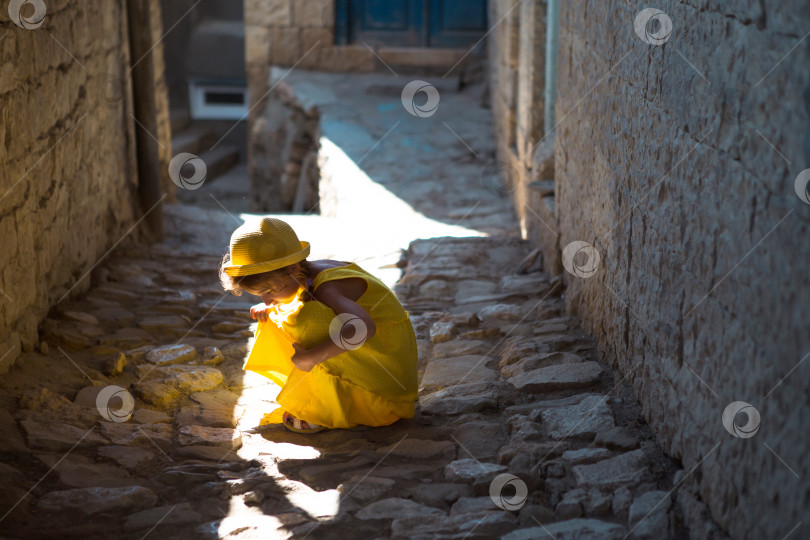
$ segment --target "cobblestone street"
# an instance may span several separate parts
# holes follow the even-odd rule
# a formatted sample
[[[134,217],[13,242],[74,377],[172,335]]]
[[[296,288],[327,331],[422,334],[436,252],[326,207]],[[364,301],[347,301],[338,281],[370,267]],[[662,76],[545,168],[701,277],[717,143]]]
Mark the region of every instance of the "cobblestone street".
[[[84,296],[58,304],[41,326],[41,341],[0,383],[0,452],[7,457],[2,466],[3,537],[166,538],[553,538],[558,539],[687,538],[680,507],[701,504],[677,491],[685,472],[660,452],[625,380],[601,360],[593,341],[563,309],[564,281],[543,271],[541,256],[515,234],[516,224],[502,192],[481,189],[479,174],[457,174],[453,189],[478,194],[490,236],[475,236],[482,219],[461,197],[438,200],[420,183],[424,198],[412,197],[415,220],[427,215],[460,216],[454,235],[417,240],[406,218],[391,221],[405,249],[391,254],[391,245],[373,241],[365,250],[346,222],[317,216],[284,216],[313,246],[313,257],[354,258],[361,266],[387,279],[410,315],[418,340],[420,389],[416,418],[380,428],[337,429],[309,435],[291,433],[279,426],[258,426],[263,415],[273,409],[278,388],[262,376],[241,370],[256,326],[248,314],[251,298],[223,295],[215,274],[230,232],[241,220],[229,211],[186,204],[166,208],[167,238],[156,246],[125,244],[93,273],[94,287]],[[365,169],[389,170],[388,181],[408,199],[409,179],[398,175],[397,161],[413,159],[426,147],[459,145],[455,133],[427,133],[412,129],[395,161],[390,151],[370,154]],[[421,164],[433,179],[447,177],[448,164],[441,153],[421,152]],[[472,141],[488,121],[483,111],[457,130]],[[135,398],[132,419],[103,418],[101,413],[125,408],[129,394]],[[464,108],[474,92],[443,97],[445,109]],[[691,531],[694,538],[721,538],[708,520],[704,531]],[[460,152],[451,164],[457,170],[480,171],[481,162],[458,163]],[[343,250],[334,228],[351,237]]]
[[[261,414],[273,408],[274,384],[240,368],[252,334],[248,312],[220,294],[209,279],[217,258],[201,253],[182,256],[165,272],[170,251],[162,246],[130,249],[108,266],[121,280],[99,286],[82,300],[67,305],[45,323],[48,354],[34,354],[4,382],[3,451],[15,453],[13,465],[3,465],[6,505],[31,490],[8,518],[8,532],[18,537],[97,536],[141,537],[155,527],[162,536],[190,538],[210,537],[267,538],[269,528],[297,537],[380,537],[491,538],[515,531],[507,538],[621,538],[631,531],[638,538],[661,538],[678,530],[678,513],[670,498],[676,467],[660,453],[639,416],[631,393],[600,363],[591,339],[579,331],[575,320],[561,314],[561,285],[532,264],[523,241],[499,238],[441,238],[413,242],[405,258],[405,274],[395,288],[411,316],[420,344],[420,409],[416,418],[384,428],[335,430],[313,435],[291,434],[281,427],[257,428]],[[130,422],[104,421],[95,406],[98,392],[110,384],[131,389],[138,403]],[[490,497],[491,481],[501,473],[516,475],[528,488],[527,500],[512,511],[502,509],[516,493],[505,486],[499,500]],[[500,268],[525,271],[502,277]]]

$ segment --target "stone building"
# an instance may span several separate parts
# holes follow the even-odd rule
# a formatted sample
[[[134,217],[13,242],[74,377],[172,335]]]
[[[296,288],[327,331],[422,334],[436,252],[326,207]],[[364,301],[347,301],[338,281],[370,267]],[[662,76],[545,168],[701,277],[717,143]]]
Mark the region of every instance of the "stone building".
[[[636,388],[646,417],[665,450],[685,465],[684,485],[707,504],[713,517],[735,538],[781,538],[809,517],[810,502],[804,481],[810,471],[810,458],[804,450],[809,428],[807,401],[810,289],[807,281],[810,215],[804,171],[810,163],[810,49],[806,40],[810,6],[805,2],[657,2],[651,12],[640,2],[495,0],[490,5],[494,28],[489,41],[490,81],[499,155],[524,232],[543,248],[548,267],[566,275],[566,304],[599,340],[601,350]],[[724,412],[734,418],[736,401],[752,405],[735,419],[757,433],[732,435],[723,428]]]
[[[161,202],[173,198],[167,170],[171,152],[169,122],[160,36],[162,31],[158,1],[134,2],[96,0],[89,2],[62,1],[22,3],[21,13],[13,13],[13,3],[4,3],[0,23],[0,162],[0,237],[4,240],[0,255],[0,342],[6,346],[0,353],[0,371],[6,371],[23,349],[29,351],[39,344],[37,326],[51,307],[69,295],[87,290],[95,263],[122,239],[131,240],[161,234]],[[132,228],[143,219],[150,228]]]

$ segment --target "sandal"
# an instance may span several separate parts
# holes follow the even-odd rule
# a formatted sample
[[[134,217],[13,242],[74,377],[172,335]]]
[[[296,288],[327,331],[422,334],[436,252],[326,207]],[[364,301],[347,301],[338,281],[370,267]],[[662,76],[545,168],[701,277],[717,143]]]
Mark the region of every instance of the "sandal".
[[[328,428],[319,425],[310,423],[302,420],[285,411],[283,414],[283,423],[284,427],[291,431],[298,433],[306,433],[306,434],[319,432]]]

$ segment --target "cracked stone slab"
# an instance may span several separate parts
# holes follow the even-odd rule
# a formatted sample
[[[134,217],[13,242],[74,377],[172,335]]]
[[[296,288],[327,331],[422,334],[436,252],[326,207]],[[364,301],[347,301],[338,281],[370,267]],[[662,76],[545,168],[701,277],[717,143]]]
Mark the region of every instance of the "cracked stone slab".
[[[594,487],[604,490],[614,489],[623,486],[633,486],[641,482],[648,473],[648,461],[642,450],[639,449],[591,464],[574,466],[572,469],[576,483],[581,487]]]
[[[124,530],[136,530],[154,527],[158,524],[162,526],[172,526],[198,524],[203,520],[200,514],[193,510],[191,504],[187,502],[183,502],[175,505],[166,505],[143,510],[127,516],[124,525]]]
[[[193,445],[214,446],[237,450],[242,446],[242,440],[241,435],[237,430],[226,428],[219,428],[191,425],[189,426],[182,426],[179,430],[178,441],[181,445],[188,446]]]
[[[213,446],[191,445],[181,447],[176,450],[179,455],[186,456],[191,458],[221,462],[238,461],[242,459],[238,454],[231,449]]]
[[[132,416],[132,421],[136,423],[143,424],[171,423],[172,419],[169,415],[161,411],[156,411],[149,409],[145,409],[136,409]]]
[[[495,381],[499,378],[497,372],[487,367],[487,357],[476,355],[465,355],[430,360],[422,379],[419,392],[428,392],[438,389],[448,387],[465,382],[482,382]]]
[[[486,295],[491,293],[495,290],[496,286],[495,282],[483,280],[472,279],[468,280],[462,280],[457,283],[457,292],[455,296],[455,303],[463,303],[467,298]]]
[[[430,341],[435,344],[446,342],[452,339],[455,327],[455,324],[451,321],[436,321],[430,328],[429,333]]]
[[[585,519],[579,518],[570,520],[548,524],[543,526],[517,530],[505,536],[500,540],[533,540],[547,538],[552,538],[556,540],[619,540],[623,538],[627,531],[625,527],[617,524],[594,519]]]
[[[575,438],[592,439],[598,432],[605,431],[614,427],[613,413],[607,403],[607,396],[589,396],[577,404],[541,411],[542,422],[549,436],[556,440],[567,438]]]
[[[99,338],[99,344],[117,347],[137,347],[145,344],[149,342],[151,338],[150,334],[145,330],[138,328],[125,327],[120,329],[113,333]]]
[[[456,415],[464,413],[476,412],[484,409],[496,407],[499,391],[498,387],[490,383],[475,382],[454,385],[425,395],[424,393],[419,396],[419,402],[422,413],[436,415]]]
[[[584,489],[578,488],[567,491],[564,495],[561,501],[557,503],[555,510],[556,518],[565,520],[579,517],[583,514],[584,506],[588,496]]]
[[[491,419],[475,420],[468,420],[460,416],[457,425],[451,429],[454,440],[460,444],[459,455],[474,457],[480,460],[487,460],[491,458],[495,458],[499,450],[508,439],[505,428],[500,422]]]
[[[154,331],[177,330],[185,330],[190,326],[189,322],[181,316],[177,315],[162,315],[158,316],[150,316],[138,321],[138,327],[147,330]]]
[[[222,383],[223,378],[222,373],[218,369],[206,366],[182,365],[172,365],[163,367],[153,368],[149,366],[138,366],[135,373],[144,379],[144,383],[158,381],[177,389],[181,392],[195,392],[214,389]]]
[[[520,374],[508,379],[509,384],[519,390],[529,392],[542,392],[566,389],[571,389],[587,387],[598,383],[603,370],[596,362],[588,361],[582,363],[555,365]]]
[[[61,483],[70,488],[101,487],[119,487],[136,485],[143,482],[129,474],[126,470],[108,463],[98,463],[94,460],[80,455],[70,454],[66,456],[60,453],[37,453],[36,457],[55,472]],[[101,447],[100,450],[107,447]]]
[[[155,381],[146,381],[136,385],[133,389],[137,396],[146,402],[157,407],[167,409],[173,406],[178,399],[180,398],[181,394],[179,390],[171,385]]]
[[[471,512],[447,516],[430,515],[426,516],[401,517],[393,521],[391,527],[392,539],[431,538],[497,538],[515,529],[518,523],[511,513],[502,511],[496,512]]]
[[[19,423],[26,435],[28,445],[33,448],[54,451],[64,451],[73,448],[85,448],[108,444],[106,440],[91,430],[81,428],[67,424],[54,422],[38,422],[31,420],[24,420]]]
[[[540,460],[553,459],[569,449],[569,443],[562,441],[555,442],[549,441],[538,442],[532,441],[511,440],[498,451],[497,459],[498,463],[508,464],[516,457],[522,455],[530,456],[534,459]]]
[[[414,517],[445,516],[445,513],[440,510],[417,503],[408,499],[398,498],[387,498],[373,503],[365,507],[357,512],[356,517],[362,520],[383,519],[392,519]]]
[[[299,476],[307,482],[316,481],[330,475],[344,472],[348,470],[354,469],[365,466],[371,463],[371,460],[362,456],[357,456],[351,460],[334,463],[318,465],[313,465],[305,467],[298,472]],[[380,472],[375,470],[375,476],[384,476],[378,473]]]
[[[502,350],[498,367],[502,368],[506,366],[517,362],[528,356],[536,354],[551,352],[551,346],[541,343],[539,343],[535,340],[527,340],[513,337],[508,340]]]
[[[169,448],[172,444],[172,426],[163,423],[153,424],[116,423],[100,421],[99,424],[101,433],[115,445],[133,445],[153,447],[156,445],[163,448]]]
[[[550,286],[551,277],[546,272],[532,272],[534,273],[506,275],[502,277],[499,283],[499,290],[506,292],[523,292],[530,291],[534,294],[541,294]]]
[[[595,444],[611,449],[631,450],[639,447],[640,443],[638,439],[629,429],[622,427],[614,427],[613,429],[598,433],[595,439]]]
[[[400,442],[377,449],[377,454],[399,456],[414,459],[439,459],[454,460],[456,453],[456,445],[450,441],[444,441],[424,440],[412,438],[408,438]]]
[[[430,506],[444,506],[452,504],[462,497],[472,497],[473,493],[472,487],[467,484],[463,484],[440,482],[430,482],[432,483],[419,484],[405,489],[403,494],[417,501]]]
[[[131,471],[136,471],[143,465],[151,461],[157,457],[156,453],[151,451],[136,447],[114,445],[101,447],[97,451],[100,456],[110,459],[127,469]]]
[[[635,498],[630,506],[628,519],[634,538],[645,539],[667,538],[669,529],[669,516],[668,512],[672,501],[669,493],[662,491],[650,491]]]
[[[475,459],[461,459],[451,462],[445,466],[445,479],[449,481],[476,482],[486,481],[507,470],[507,466],[499,464],[481,462]]]
[[[234,417],[234,410],[226,407],[219,407],[215,408],[198,405],[182,407],[175,415],[174,420],[177,425],[197,425],[220,428],[234,428],[236,424]]]
[[[396,484],[395,480],[388,478],[383,478],[371,476],[356,475],[337,486],[337,490],[342,493],[344,497],[350,497],[362,502],[371,502],[390,490]]]
[[[570,450],[563,453],[561,457],[565,461],[573,465],[585,464],[592,463],[609,458],[612,454],[607,448],[581,448],[583,449]]]
[[[468,355],[479,355],[488,353],[492,348],[492,344],[481,340],[466,340],[456,339],[445,342],[435,344],[432,349],[431,354],[433,359],[437,359],[451,357],[456,357]]]
[[[436,464],[435,462],[430,462],[434,464],[426,465],[406,464],[402,465],[380,466],[372,470],[374,475],[380,477],[410,480],[422,480],[429,477],[438,471],[441,471],[443,463]]]
[[[189,345],[183,344],[176,344],[174,345],[165,345],[153,349],[145,355],[146,361],[157,366],[164,366],[186,362],[196,359],[197,353],[195,348]]]
[[[478,311],[477,315],[481,321],[486,321],[494,319],[507,320],[519,320],[523,318],[525,314],[520,305],[512,304],[498,303],[498,304],[486,306]]]
[[[148,488],[140,486],[114,488],[92,487],[50,492],[46,494],[39,500],[38,505],[39,510],[45,512],[75,512],[82,515],[92,515],[100,513],[132,512],[155,506],[158,501],[158,496]]]
[[[530,372],[539,369],[555,365],[572,364],[586,362],[582,356],[573,353],[565,352],[551,352],[531,355],[524,358],[512,364],[506,365],[501,367],[501,372],[504,377],[509,378]]]

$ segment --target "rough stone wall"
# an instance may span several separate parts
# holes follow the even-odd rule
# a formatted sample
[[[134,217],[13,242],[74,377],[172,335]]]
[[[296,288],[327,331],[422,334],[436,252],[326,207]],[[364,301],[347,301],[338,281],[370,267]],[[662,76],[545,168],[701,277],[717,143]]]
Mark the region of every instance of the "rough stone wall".
[[[171,178],[168,171],[169,164],[173,156],[171,127],[169,93],[167,78],[167,70],[162,39],[167,29],[163,25],[160,0],[148,0],[150,20],[149,30],[154,48],[148,53],[153,64],[153,74],[154,82],[150,90],[153,94],[156,105],[156,133],[154,134],[158,148],[161,176],[161,192],[166,194],[165,203],[177,203],[176,192],[176,187]]]
[[[335,46],[335,0],[245,0],[245,52],[248,88],[251,102],[248,120],[248,168],[256,210],[267,211],[289,210],[291,205],[283,204],[280,198],[268,198],[266,194],[280,189],[281,177],[287,162],[281,155],[288,149],[273,149],[276,139],[287,137],[279,129],[287,123],[290,112],[277,93],[271,93],[271,67],[275,66],[338,72],[370,72],[376,69],[376,60],[371,50],[362,46]]]
[[[491,0],[489,18],[495,23],[488,40],[488,68],[490,99],[494,119],[496,140],[496,162],[491,171],[502,180],[502,188],[510,197],[515,207],[523,235],[542,248],[547,268],[552,271],[560,272],[558,237],[558,225],[554,208],[553,132],[547,136],[544,132],[546,23],[547,5],[546,0]]]
[[[0,373],[8,370],[22,349],[31,350],[39,345],[37,326],[49,309],[69,291],[73,294],[86,289],[91,281],[88,272],[107,251],[127,233],[142,211],[138,208],[135,133],[130,85],[127,19],[124,0],[48,1],[45,18],[40,28],[22,29],[9,19],[6,3],[0,13],[0,218]],[[162,132],[157,135],[168,146],[168,111],[158,122]],[[137,228],[125,240],[138,236]]]
[[[319,209],[318,188],[320,173],[318,162],[320,131],[320,113],[316,105],[302,103],[295,94],[295,90],[282,80],[284,70],[275,67],[271,79],[273,88],[261,113],[252,125],[249,150],[253,157],[249,164],[251,192],[250,209],[254,212],[272,212],[317,213]]]
[[[576,240],[592,243],[602,258],[595,275],[581,279],[568,274],[567,304],[599,339],[602,350],[631,381],[661,445],[690,472],[684,479],[710,507],[713,517],[735,538],[807,537],[810,501],[806,480],[810,474],[808,391],[810,337],[807,328],[810,288],[808,278],[810,207],[795,195],[794,180],[810,163],[810,41],[801,41],[810,25],[810,4],[803,0],[776,2],[693,0],[662,0],[655,5],[671,19],[674,32],[664,45],[647,44],[634,33],[633,20],[646,4],[613,0],[561,1],[555,188],[562,247]],[[736,438],[726,431],[720,419],[725,407],[736,400],[750,403],[762,415],[759,431],[751,438]]]

